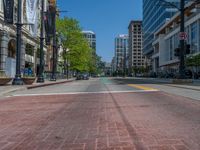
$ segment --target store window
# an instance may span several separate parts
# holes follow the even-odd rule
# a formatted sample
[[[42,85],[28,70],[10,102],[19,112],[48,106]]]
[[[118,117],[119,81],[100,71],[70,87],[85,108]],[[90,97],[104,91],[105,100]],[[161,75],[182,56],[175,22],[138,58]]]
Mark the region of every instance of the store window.
[[[192,24],[191,25],[191,52],[193,53],[197,52],[197,45],[198,47],[197,42],[197,23],[196,22]]]

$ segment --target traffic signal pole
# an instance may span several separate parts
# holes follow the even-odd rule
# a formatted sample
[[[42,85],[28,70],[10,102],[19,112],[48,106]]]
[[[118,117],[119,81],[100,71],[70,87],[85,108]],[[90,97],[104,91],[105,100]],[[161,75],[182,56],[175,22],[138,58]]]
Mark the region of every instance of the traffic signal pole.
[[[179,77],[180,79],[184,79],[185,77],[185,46],[184,39],[180,39],[180,53],[179,60],[180,58],[179,73]],[[184,15],[185,7],[184,9],[185,1],[186,0],[180,0],[180,15],[181,19],[180,28],[180,33],[184,33],[184,22],[185,18]]]

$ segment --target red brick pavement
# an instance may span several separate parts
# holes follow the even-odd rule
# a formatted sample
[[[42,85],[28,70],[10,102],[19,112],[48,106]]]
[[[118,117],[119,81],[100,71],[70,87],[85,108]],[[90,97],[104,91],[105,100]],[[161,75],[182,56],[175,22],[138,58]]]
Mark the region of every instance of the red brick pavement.
[[[10,98],[0,102],[0,150],[137,150],[200,150],[200,102],[180,97],[173,96],[160,92],[154,92],[150,93],[103,94],[94,94],[51,96],[20,97]]]

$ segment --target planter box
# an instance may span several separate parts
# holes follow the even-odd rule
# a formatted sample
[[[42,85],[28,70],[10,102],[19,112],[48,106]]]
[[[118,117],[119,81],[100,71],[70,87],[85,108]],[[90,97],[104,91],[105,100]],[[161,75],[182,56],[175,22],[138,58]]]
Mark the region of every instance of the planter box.
[[[24,84],[29,85],[33,84],[34,83],[36,78],[34,77],[30,78],[32,77],[23,77],[22,79],[24,83]]]
[[[8,83],[12,80],[12,78],[2,77],[0,77],[0,85],[4,85]]]

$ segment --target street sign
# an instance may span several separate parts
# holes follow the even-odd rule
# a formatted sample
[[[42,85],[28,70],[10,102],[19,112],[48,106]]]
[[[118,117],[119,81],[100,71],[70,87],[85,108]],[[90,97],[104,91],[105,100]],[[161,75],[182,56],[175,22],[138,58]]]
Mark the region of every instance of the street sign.
[[[179,39],[182,40],[186,40],[187,38],[187,33],[185,32],[180,32],[179,35]]]

